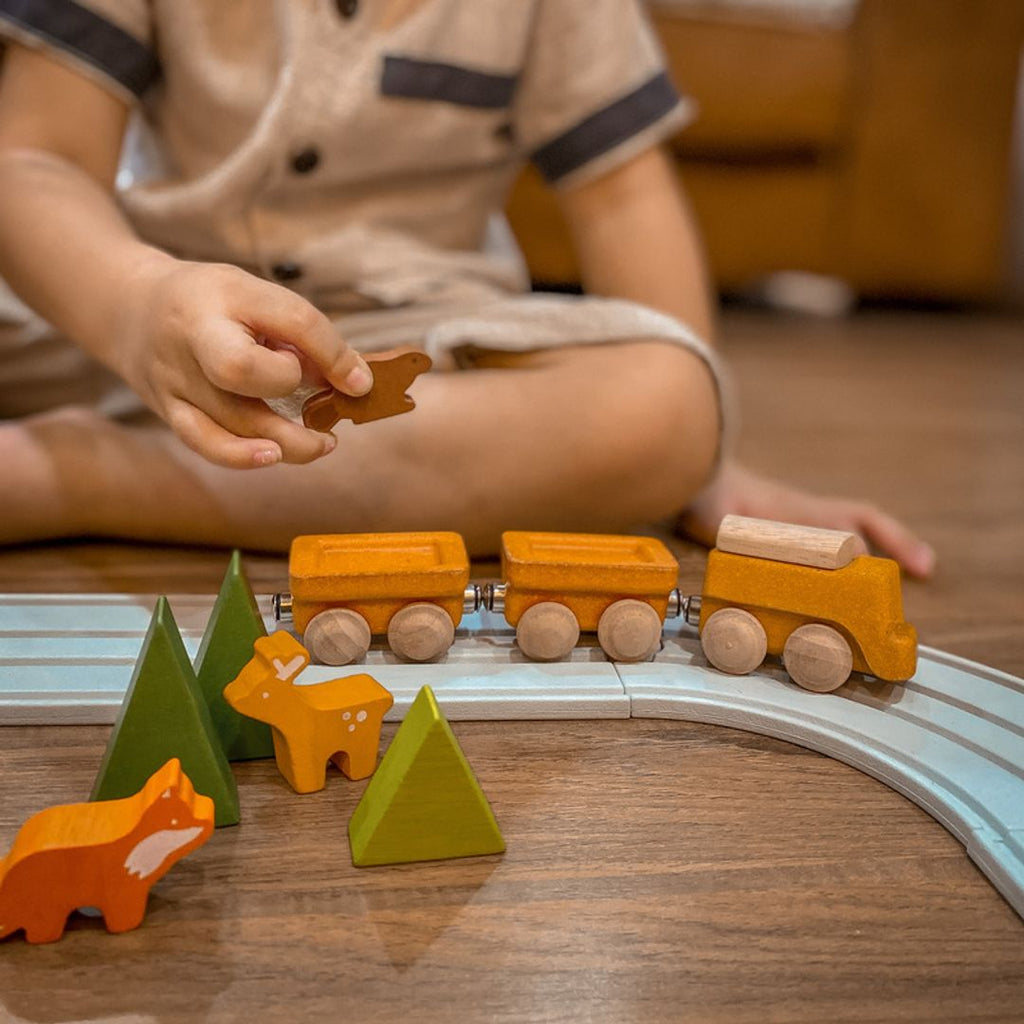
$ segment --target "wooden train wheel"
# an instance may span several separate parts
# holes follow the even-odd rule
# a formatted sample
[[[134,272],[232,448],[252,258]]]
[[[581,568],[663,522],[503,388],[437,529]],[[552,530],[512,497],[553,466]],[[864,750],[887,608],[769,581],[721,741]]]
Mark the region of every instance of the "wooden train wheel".
[[[319,613],[308,624],[303,635],[303,644],[317,662],[330,665],[345,665],[360,661],[364,658],[370,646],[371,632],[366,620],[358,613],[348,608],[332,608]]]
[[[611,604],[602,614],[599,620],[597,634],[600,645],[611,660],[623,662],[638,662],[646,660],[658,650],[661,644],[662,624],[661,618],[651,605],[643,601],[632,599],[624,599]]]
[[[745,675],[757,668],[764,660],[767,650],[767,639],[764,629],[754,615],[740,608],[724,608],[713,613],[708,619],[701,633],[701,643],[707,659],[716,668],[729,674]]]
[[[539,661],[555,661],[566,657],[572,651],[579,639],[579,624],[573,612],[567,606],[554,602],[541,602],[528,608],[519,619],[516,634],[519,647],[528,658]]]
[[[783,662],[790,677],[803,688],[817,692],[829,692],[843,685],[849,677],[852,669],[852,653],[848,642],[837,630],[824,624],[812,623],[797,628],[786,641],[783,652]]]
[[[448,651],[454,639],[455,627],[447,611],[439,606],[429,602],[417,602],[401,608],[391,619],[388,625],[388,641],[392,651],[402,659],[415,662],[425,662],[436,661]]]

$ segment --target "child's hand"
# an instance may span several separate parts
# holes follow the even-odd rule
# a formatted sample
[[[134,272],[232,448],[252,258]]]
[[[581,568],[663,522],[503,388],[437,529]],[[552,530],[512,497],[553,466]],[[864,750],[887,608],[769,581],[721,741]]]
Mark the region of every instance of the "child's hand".
[[[832,498],[823,498],[756,475],[734,463],[726,463],[715,480],[679,519],[678,526],[682,531],[708,546],[713,546],[718,527],[724,515],[731,513],[802,525],[835,529],[856,533],[880,553],[894,559],[911,575],[923,579],[932,575],[935,563],[935,551],[897,520],[868,503]]]
[[[116,369],[154,411],[164,419],[186,445],[213,462],[233,468],[252,468],[282,462],[306,463],[332,451],[335,437],[308,429],[273,412],[262,400],[289,396],[303,380],[326,381],[345,394],[362,395],[372,386],[372,376],[362,358],[345,344],[329,320],[304,299],[286,289],[231,266],[182,262],[161,256],[140,269],[136,287],[127,289],[125,312],[114,357]]]

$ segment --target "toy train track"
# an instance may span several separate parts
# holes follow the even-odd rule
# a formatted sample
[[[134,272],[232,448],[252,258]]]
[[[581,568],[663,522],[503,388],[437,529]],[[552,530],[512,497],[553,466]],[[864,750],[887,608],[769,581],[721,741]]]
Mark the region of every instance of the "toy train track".
[[[387,648],[372,648],[361,666],[310,666],[301,681],[312,683],[369,670],[396,698],[389,718],[401,718],[421,685],[430,684],[449,719],[577,719],[646,717],[701,721],[769,735],[824,753],[868,773],[914,801],[949,830],[1016,911],[1024,918],[1024,680],[929,648],[920,648],[917,671],[907,683],[886,684],[854,678],[832,694],[811,693],[789,682],[781,668],[764,667],[747,676],[730,676],[709,668],[694,630],[683,624],[669,624],[660,650],[647,663],[610,663],[598,646],[578,646],[568,661],[546,664],[527,661],[515,647],[515,632],[501,617],[485,611],[465,616],[446,659],[438,664],[403,664]],[[0,724],[73,724],[114,722],[157,599],[140,595],[0,595]],[[187,647],[194,656],[214,599],[188,595],[170,599]],[[269,628],[274,626],[270,597],[258,601]]]

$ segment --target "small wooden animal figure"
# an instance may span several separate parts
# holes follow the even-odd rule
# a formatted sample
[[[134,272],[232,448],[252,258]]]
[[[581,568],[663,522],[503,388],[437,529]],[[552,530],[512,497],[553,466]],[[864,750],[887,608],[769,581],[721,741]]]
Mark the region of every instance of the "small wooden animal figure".
[[[362,779],[372,774],[376,766],[382,718],[393,704],[393,696],[369,675],[359,674],[307,686],[293,682],[310,661],[309,652],[287,632],[279,631],[255,641],[253,658],[224,690],[225,700],[236,710],[271,725],[278,768],[296,792],[311,793],[325,788],[327,761],[331,761],[350,779]]]
[[[415,403],[406,392],[417,376],[432,368],[432,361],[424,352],[408,349],[394,354],[365,357],[374,378],[373,387],[364,395],[357,397],[349,396],[332,389],[311,396],[303,405],[302,418],[306,427],[327,433],[343,418],[359,424],[408,412],[415,408]]]
[[[28,943],[53,942],[62,937],[69,913],[84,906],[101,909],[108,932],[131,931],[142,922],[150,888],[179,860],[206,842],[214,830],[214,804],[210,798],[197,794],[177,759],[171,759],[153,774],[137,794],[116,800],[51,807],[40,812],[23,824],[6,858],[0,861],[0,940],[23,928]]]

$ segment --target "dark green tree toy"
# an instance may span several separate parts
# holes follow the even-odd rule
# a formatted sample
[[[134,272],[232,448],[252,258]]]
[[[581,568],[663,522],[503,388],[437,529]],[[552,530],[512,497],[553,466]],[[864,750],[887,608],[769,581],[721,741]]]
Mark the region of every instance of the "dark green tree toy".
[[[206,699],[217,735],[229,761],[273,757],[274,752],[271,728],[266,724],[239,714],[223,698],[223,688],[234,679],[253,655],[253,645],[258,638],[267,634],[250,585],[242,567],[240,553],[236,550],[232,555],[195,661],[195,670],[200,689]]]
[[[217,827],[239,822],[239,804],[235,781],[166,598],[159,598],[132,677],[105,752],[91,796],[92,800],[118,799],[138,792],[151,775],[172,757],[177,757],[197,792],[213,798]]]

